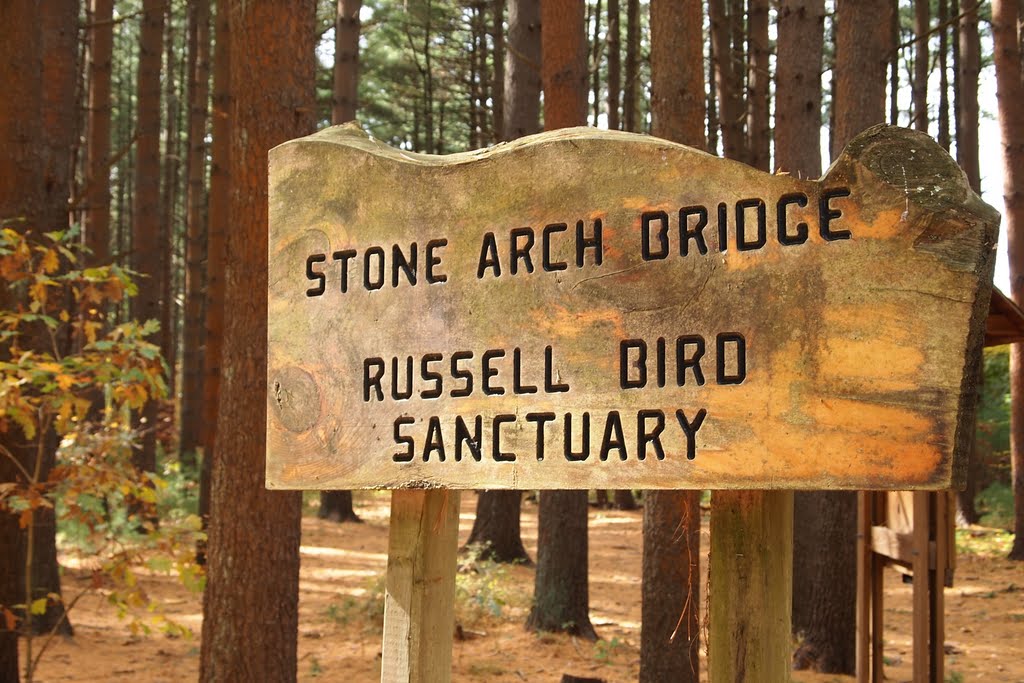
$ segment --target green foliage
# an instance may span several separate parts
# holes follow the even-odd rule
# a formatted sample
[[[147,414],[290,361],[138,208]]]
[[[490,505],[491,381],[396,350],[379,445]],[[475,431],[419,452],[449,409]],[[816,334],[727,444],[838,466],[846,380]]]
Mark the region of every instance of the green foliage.
[[[615,654],[626,644],[614,636],[610,641],[602,639],[597,641],[594,645],[595,652],[594,656],[597,661],[607,664],[613,661]]]
[[[1002,346],[985,350],[984,357],[983,378],[978,409],[977,432],[978,444],[981,451],[1001,455],[1009,452],[1010,409],[1009,362],[1009,346]]]
[[[955,533],[955,541],[958,554],[968,554],[983,557],[995,557],[1004,558],[1008,554],[1013,542],[1013,534],[999,529],[957,529]]]
[[[103,588],[119,615],[132,616],[132,631],[149,632],[155,628],[177,636],[188,630],[163,619],[138,582],[138,568],[175,572],[187,586],[200,589],[203,577],[191,559],[200,528],[196,515],[169,515],[158,528],[159,501],[171,487],[164,478],[135,470],[131,458],[140,436],[132,426],[132,414],[151,400],[166,396],[165,367],[157,347],[145,339],[158,329],[155,322],[114,324],[104,313],[137,291],[128,272],[116,266],[79,268],[78,235],[73,231],[35,235],[21,226],[0,228],[0,285],[9,295],[6,308],[0,310],[0,338],[5,350],[0,359],[0,432],[9,436],[4,443],[29,442],[27,449],[0,445],[0,455],[14,476],[0,484],[0,511],[16,514],[30,544],[34,535],[33,515],[42,508],[54,508],[62,539],[72,540],[78,552],[87,557],[94,570],[91,589]],[[8,624],[19,625],[31,643],[31,616],[45,612],[48,601],[61,601],[59,594],[36,599],[17,617],[17,605],[0,605]],[[27,656],[29,673],[39,660]],[[65,602],[69,611],[75,600]]]
[[[508,566],[483,558],[485,546],[474,544],[467,547],[461,558],[456,576],[455,601],[455,611],[456,621],[464,625],[472,625],[488,619],[497,619],[504,617],[506,608],[517,601],[515,596],[509,592]]]
[[[978,495],[976,502],[978,510],[981,515],[981,525],[991,527],[1012,531],[1014,527],[1014,496],[1012,488],[1008,484],[1001,482],[995,482],[988,487]]]

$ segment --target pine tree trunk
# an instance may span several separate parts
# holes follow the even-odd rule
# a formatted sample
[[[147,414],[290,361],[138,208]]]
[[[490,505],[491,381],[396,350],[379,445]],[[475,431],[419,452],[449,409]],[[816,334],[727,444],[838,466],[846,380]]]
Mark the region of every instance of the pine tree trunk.
[[[856,582],[855,572],[856,492],[809,492],[797,497],[794,517],[801,520],[802,542],[815,550],[806,568],[809,578],[800,585],[800,592],[806,593],[809,622],[803,630],[804,640],[794,659],[795,666],[831,673],[853,673],[855,665],[855,616]],[[884,122],[887,67],[891,47],[890,0],[841,0],[837,6],[836,64],[834,70],[834,129],[832,137],[832,158],[836,157],[853,136],[872,125]]]
[[[889,70],[889,100],[890,104],[889,123],[893,125],[899,125],[899,102],[900,80],[899,74],[901,50],[892,49],[888,66]],[[891,45],[896,46],[900,44],[900,29],[899,0],[891,0],[891,9],[890,32]]]
[[[132,267],[140,275],[137,279],[139,293],[132,302],[133,317],[140,321],[163,319],[162,297],[163,293],[165,242],[161,239],[160,186],[161,66],[164,11],[165,3],[160,0],[144,0],[140,34],[137,82],[137,133],[133,206],[132,249]],[[133,454],[133,463],[142,471],[153,472],[156,466],[156,430],[159,408],[157,401],[149,401],[142,412],[142,448]]]
[[[492,142],[496,143],[504,140],[505,124],[504,126],[505,72],[504,64],[505,60],[505,32],[504,28],[505,0],[491,0],[491,26],[490,33],[492,45],[492,56],[493,70],[491,82],[492,100]]]
[[[175,84],[175,25],[170,3],[165,3],[165,14],[163,98],[166,117],[166,124],[164,128],[160,209],[160,238],[163,246],[160,259],[162,292],[160,298],[160,339],[162,355],[167,366],[167,383],[170,397],[176,395],[177,369],[175,310],[176,291],[174,286],[175,270],[171,267],[176,258],[176,246],[174,218],[177,200],[179,159],[178,148],[179,133],[178,114],[180,103]],[[167,435],[164,427],[161,423],[158,427],[158,438]],[[167,417],[163,413],[158,418],[162,423]]]
[[[43,64],[42,78],[43,94],[43,212],[39,231],[66,231],[69,227],[69,199],[71,194],[73,148],[77,142],[79,104],[76,100],[78,69],[78,39],[79,5],[77,0],[53,0],[41,4]],[[33,516],[32,600],[52,593],[61,594],[60,571],[57,560],[55,515],[53,508],[38,508]],[[45,614],[33,616],[32,624],[35,634],[48,633],[59,625],[59,632],[71,635],[70,623],[65,619],[62,603],[49,601]],[[43,465],[40,469],[40,479],[45,481],[55,463],[58,439],[55,433],[44,435]],[[69,352],[67,334],[60,334],[58,340],[61,353]]]
[[[623,118],[624,130],[631,132],[637,132],[638,87],[639,83],[639,0],[627,0],[626,52],[625,61],[625,83],[623,101]]]
[[[1004,199],[1012,298],[1019,305],[1024,304],[1024,71],[1021,60],[1021,8],[1017,0],[992,0],[992,22],[999,122],[1002,140],[1004,167]],[[1024,561],[1024,349],[1019,342],[1011,347],[1010,368],[1011,398],[1011,472],[1015,514],[1015,538],[1008,558]]]
[[[768,0],[749,0],[748,19],[749,52],[748,57],[748,111],[747,128],[749,155],[749,164],[755,168],[765,171],[770,170],[769,90],[770,76],[769,15]]]
[[[360,12],[363,0],[338,0],[335,28],[336,36],[333,76],[332,123],[336,125],[355,120],[358,100]],[[339,522],[346,521],[361,522],[354,509],[351,491],[321,491],[318,518]]]
[[[110,263],[110,222],[111,204],[110,181],[111,105],[111,86],[113,47],[113,0],[91,0],[91,18],[89,60],[88,131],[87,156],[85,231],[85,244],[93,252],[88,262],[95,265]]]
[[[222,359],[225,369],[219,411],[220,422],[212,466],[210,526],[200,672],[201,681],[295,680],[297,662],[298,592],[301,492],[266,491],[264,484],[266,397],[266,346],[251,341],[266,339],[267,237],[267,151],[280,143],[309,133],[314,129],[315,5],[304,0],[257,3],[235,0],[229,3],[231,79],[235,89],[230,160],[231,229],[226,233],[226,249],[233,256],[225,264],[226,297]]]
[[[699,681],[700,541],[700,491],[644,491],[641,642],[639,679],[642,683]],[[704,113],[705,107],[703,60],[703,6],[695,0],[653,0],[651,4],[651,107],[653,135],[700,149],[705,147]]]
[[[709,4],[710,29],[715,66],[716,84],[720,104],[719,108],[723,147],[723,153],[726,158],[741,160],[746,157],[743,120],[743,110],[736,58],[732,46],[730,18],[726,9],[726,0],[712,0]]]
[[[638,506],[632,490],[628,489],[616,489],[613,494],[614,505],[617,510],[628,511],[636,510]]]
[[[914,28],[916,40],[914,46],[914,77],[912,87],[912,98],[914,117],[914,129],[924,132],[928,132],[928,111],[927,104],[929,65],[929,54],[928,33],[930,29],[930,0],[914,0]]]
[[[981,51],[977,8],[973,0],[965,0],[964,15],[959,22],[959,49],[960,53],[958,75],[959,106],[957,112],[957,126],[956,137],[958,162],[965,172],[971,187],[977,194],[981,193],[978,131],[979,123],[979,113],[978,90]]]
[[[223,339],[224,335],[225,291],[224,273],[227,255],[225,241],[230,215],[230,149],[233,100],[231,86],[230,57],[230,24],[226,0],[219,0],[215,20],[212,111],[211,124],[212,133],[209,208],[207,226],[207,262],[206,273],[207,295],[205,310],[203,387],[201,433],[200,437],[204,454],[200,476],[200,490],[199,511],[204,530],[208,530],[210,507],[210,478],[218,428]],[[205,544],[201,543],[197,550],[197,562],[205,563]]]
[[[0,221],[5,227],[8,221],[23,217],[29,226],[36,227],[43,216],[43,170],[40,149],[42,145],[42,47],[41,10],[38,2],[31,0],[14,0],[0,3],[0,25],[18,29],[8,31],[5,40],[0,41],[0,83],[4,83],[4,96],[0,98]],[[25,556],[24,535],[16,516],[0,509],[0,605],[13,612],[15,604],[24,603],[23,569]],[[0,680],[17,682],[19,677],[17,632],[7,630],[5,619],[0,624]],[[35,450],[19,446],[20,437],[11,433],[2,435],[4,445],[23,463],[28,463]],[[0,484],[20,481],[17,468],[5,458],[0,457]],[[7,308],[13,305],[12,292],[0,287],[0,307]],[[7,354],[7,348],[0,348],[0,358]]]
[[[521,540],[520,519],[521,491],[509,490],[479,491],[474,523],[466,545],[477,545],[481,547],[481,557],[497,562],[533,564]]]
[[[597,637],[589,618],[587,521],[587,491],[553,491],[541,491],[538,518],[539,525],[534,603],[527,621],[527,629],[543,631],[565,631],[590,639]],[[545,130],[584,125],[587,117],[587,84],[585,16],[583,0],[545,0],[541,6],[542,76],[545,105]]]
[[[540,130],[539,118],[541,85],[541,47],[540,0],[509,0],[509,29],[505,89],[504,138],[509,140],[536,133]]]
[[[949,87],[947,68],[947,63],[949,47],[948,41],[949,29],[946,25],[948,21],[948,11],[947,0],[939,0],[937,19],[939,30],[939,45],[938,64],[940,75],[938,115],[938,135],[937,139],[940,145],[948,152],[951,144],[950,134]]]
[[[824,0],[784,0],[779,9],[778,22],[778,52],[776,78],[775,161],[776,172],[783,171],[800,178],[815,179],[821,175],[821,160],[820,145],[807,144],[808,140],[820,140],[822,95],[821,82],[825,11]],[[806,512],[813,509],[813,498],[807,499],[808,492],[797,491],[794,495],[794,528],[792,611],[792,627],[795,634],[805,633],[809,629],[813,608],[805,587],[814,581],[812,560],[818,552],[812,541],[815,521]]]
[[[608,127],[611,131],[620,129],[621,60],[620,0],[608,0],[608,15],[607,38],[608,53],[607,78],[607,105]]]
[[[206,260],[207,219],[205,186],[206,176],[206,139],[209,91],[210,13],[209,0],[195,0],[189,7],[189,49],[192,68],[189,78],[189,155],[188,166],[185,306],[180,451],[182,459],[194,469],[196,463],[195,454],[201,445],[202,398],[203,394],[204,300],[205,287],[203,265]]]

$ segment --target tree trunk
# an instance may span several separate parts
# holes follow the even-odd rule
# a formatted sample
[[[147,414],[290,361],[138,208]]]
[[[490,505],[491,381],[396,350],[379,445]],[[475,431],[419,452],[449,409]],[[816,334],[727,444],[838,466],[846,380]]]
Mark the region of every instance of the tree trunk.
[[[0,25],[18,29],[7,31],[6,39],[0,42],[0,83],[4,83],[4,96],[0,98],[0,225],[24,217],[26,225],[36,228],[43,215],[43,170],[40,149],[42,145],[42,68],[43,58],[40,3],[33,0],[14,0],[0,3]],[[17,516],[0,509],[0,605],[7,610],[14,610],[14,605],[24,602],[23,568],[25,555],[24,532],[20,529]],[[17,632],[6,629],[6,619],[0,622],[0,680],[17,682],[19,678]],[[2,434],[3,444],[23,463],[27,463],[35,450],[19,443],[22,434]],[[0,484],[19,481],[18,469],[5,458],[0,457]],[[0,304],[5,308],[14,304],[10,300],[12,292],[0,290]],[[0,353],[7,353],[6,346]]]
[[[539,118],[541,85],[541,47],[540,0],[509,0],[509,29],[505,89],[504,138],[508,140],[536,133],[540,130]]]
[[[819,140],[821,131],[821,70],[823,50],[825,7],[824,0],[785,0],[778,10],[778,52],[776,77],[775,162],[776,172],[783,171],[800,178],[815,179],[821,175],[821,160],[820,145],[807,144],[807,140]],[[796,491],[793,506],[799,513],[794,516],[793,582],[792,601],[792,629],[795,634],[808,633],[813,606],[804,587],[814,582],[813,558],[819,553],[812,540],[816,521],[807,511],[813,510],[814,494]]]
[[[110,263],[110,219],[111,205],[110,182],[111,104],[111,84],[113,45],[112,19],[113,0],[91,0],[90,56],[89,65],[88,125],[85,228],[85,244],[92,252],[89,263],[95,265]]]
[[[889,115],[889,124],[894,125],[899,125],[899,101],[900,81],[899,72],[901,51],[895,48],[900,42],[900,31],[899,0],[891,0],[890,25],[890,36],[892,49],[888,65],[889,73],[889,100],[890,104]]]
[[[1024,304],[1024,74],[1021,61],[1020,4],[1015,0],[992,0],[992,26],[999,120],[1002,142],[1004,166],[1004,199],[1012,298],[1019,305]],[[1010,381],[1011,385],[1011,470],[1015,515],[1015,535],[1009,558],[1024,561],[1024,348],[1018,343],[1011,347]]]
[[[505,129],[504,120],[505,45],[504,40],[505,32],[504,28],[505,0],[491,0],[491,31],[493,72],[491,81],[492,101],[492,143],[504,141],[504,133]]]
[[[626,52],[625,61],[625,84],[623,100],[623,116],[624,130],[631,132],[637,132],[637,120],[639,73],[639,0],[627,0]]]
[[[189,74],[189,153],[188,166],[185,307],[181,410],[180,457],[194,470],[196,462],[195,454],[201,445],[200,433],[202,412],[204,324],[203,317],[204,279],[203,264],[206,259],[206,197],[205,190],[206,168],[206,136],[209,86],[210,12],[209,0],[195,0],[189,7],[189,49],[192,68]]]
[[[177,379],[176,326],[175,304],[176,296],[175,281],[176,241],[174,219],[178,193],[179,163],[178,143],[180,138],[178,121],[180,105],[179,95],[175,87],[175,24],[170,1],[165,4],[164,67],[164,106],[166,117],[163,140],[164,144],[160,208],[160,231],[163,248],[160,263],[162,270],[160,304],[160,337],[161,351],[167,367],[167,381],[169,397],[175,396]],[[167,430],[160,423],[157,430],[159,438],[166,436]],[[163,414],[158,417],[161,423],[168,418]],[[171,419],[174,413],[172,408]]]
[[[466,545],[479,545],[481,549],[481,557],[503,563],[521,563],[533,565],[521,539],[520,520],[521,491],[507,490],[479,491],[474,523]]]
[[[338,0],[335,28],[336,36],[333,75],[332,124],[338,125],[356,119],[358,96],[360,19],[359,14],[363,0]],[[351,491],[321,491],[318,518],[334,521],[361,521],[354,509]]]
[[[795,610],[806,622],[803,641],[795,657],[795,666],[831,673],[853,673],[855,666],[855,618],[856,578],[855,574],[856,496],[855,492],[808,492],[796,497],[794,518],[799,519],[800,543],[815,550],[802,570],[808,573],[794,594],[803,593],[807,601],[803,609]],[[832,136],[832,158],[836,157],[853,136],[870,126],[885,121],[885,96],[890,37],[891,0],[840,0],[837,6],[836,61],[834,71],[834,107],[835,124]]]
[[[613,496],[614,504],[616,509],[626,511],[636,510],[638,506],[632,490],[628,489],[615,489]]]
[[[140,34],[137,82],[137,140],[136,144],[132,239],[132,266],[139,276],[137,280],[139,292],[132,302],[132,316],[139,321],[162,320],[162,305],[165,245],[161,237],[160,190],[161,65],[164,13],[165,3],[160,0],[144,0]],[[133,463],[141,470],[151,472],[156,468],[156,430],[159,403],[150,400],[143,410],[140,428],[143,432],[142,447],[133,454]]]
[[[226,233],[226,253],[233,255],[225,264],[226,297],[222,361],[225,368],[219,410],[220,423],[212,466],[210,525],[200,670],[201,681],[296,680],[297,654],[299,548],[302,498],[299,492],[267,491],[264,486],[266,398],[266,346],[252,341],[266,339],[267,237],[267,152],[275,145],[309,133],[314,129],[315,5],[304,0],[257,3],[237,0],[230,1],[230,78],[236,90],[231,124],[230,199],[231,230]]]
[[[611,131],[620,129],[621,62],[620,0],[608,0],[607,45],[608,54],[607,71],[607,107],[608,127]]]
[[[737,65],[731,42],[730,19],[726,9],[726,0],[711,0],[709,7],[710,28],[713,54],[715,64],[716,88],[719,98],[719,106],[723,148],[723,153],[726,158],[741,160],[746,157],[743,121],[743,105],[741,97]]]
[[[748,111],[747,128],[749,155],[749,164],[755,168],[765,171],[770,171],[770,134],[769,111],[770,57],[769,32],[769,15],[768,0],[749,0],[748,29],[749,43],[748,64]]]
[[[218,428],[224,318],[226,248],[225,241],[230,214],[229,195],[231,185],[229,168],[233,101],[231,91],[230,52],[230,22],[225,0],[219,0],[215,23],[212,111],[211,123],[212,135],[209,204],[207,227],[207,249],[205,321],[204,337],[202,417],[200,439],[204,455],[201,465],[199,511],[204,531],[208,530],[210,506],[210,486],[211,466],[215,456],[216,436]],[[205,543],[200,542],[197,552],[197,562],[205,564]]]
[[[913,124],[915,129],[927,133],[929,120],[927,103],[929,67],[929,44],[928,35],[930,28],[930,0],[914,0],[914,30],[915,34],[914,61],[914,77],[912,86]]]
[[[699,680],[700,542],[700,491],[649,491],[644,492],[641,643],[639,680],[643,683]],[[700,149],[705,147],[704,121],[705,103],[703,68],[702,4],[693,0],[653,0],[651,4],[651,107],[653,135]]]
[[[587,491],[553,491],[541,491],[538,518],[539,527],[534,602],[527,621],[527,629],[543,631],[565,631],[590,639],[597,637],[589,618],[587,523]],[[549,130],[585,124],[587,115],[587,81],[585,17],[583,0],[545,0],[541,5],[542,77],[545,105],[545,129]]]
[[[946,25],[948,21],[948,11],[947,0],[939,0],[938,7],[937,23],[939,28],[939,45],[938,64],[940,75],[938,115],[938,135],[937,139],[940,145],[948,152],[951,144],[950,134],[949,85],[947,69],[947,62],[949,47],[948,41],[949,29]]]
[[[77,143],[79,103],[76,99],[78,68],[78,37],[79,5],[77,0],[53,0],[41,4],[43,64],[42,78],[43,96],[43,202],[38,231],[66,231],[69,227],[69,200],[71,195],[73,146]],[[57,559],[56,538],[56,520],[53,508],[38,508],[33,516],[32,600],[52,593],[61,594],[60,572]],[[65,619],[63,604],[49,600],[45,614],[33,616],[32,624],[35,634],[48,633],[59,625],[59,632],[71,635],[70,623]],[[41,435],[45,442],[39,480],[46,481],[55,462],[58,439],[55,433]],[[69,351],[66,334],[60,334],[58,342],[62,354]]]
[[[602,50],[600,40],[600,33],[602,10],[602,0],[597,0],[593,16],[594,24],[591,45],[592,52],[588,61],[588,65],[591,71],[591,84],[593,107],[593,126],[597,127],[601,107],[600,86],[600,67]]]
[[[960,53],[958,75],[959,106],[957,112],[956,144],[958,161],[966,174],[971,187],[976,193],[981,194],[978,129],[979,117],[978,89],[981,53],[977,7],[972,0],[965,0],[964,15],[959,22],[959,49]]]

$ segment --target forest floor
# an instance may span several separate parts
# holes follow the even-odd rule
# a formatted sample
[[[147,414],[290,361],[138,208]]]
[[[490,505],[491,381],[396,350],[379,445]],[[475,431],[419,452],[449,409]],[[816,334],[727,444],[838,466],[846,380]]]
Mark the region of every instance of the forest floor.
[[[635,681],[639,670],[641,535],[642,513],[591,509],[589,530],[591,618],[602,640],[594,643],[567,636],[529,633],[522,628],[532,595],[534,569],[523,566],[501,566],[463,558],[457,585],[457,618],[465,638],[453,644],[454,681],[558,682],[563,672],[599,678],[609,683]],[[387,547],[389,498],[387,493],[359,493],[355,504],[363,524],[335,524],[307,514],[303,523],[298,672],[300,681],[340,680],[357,683],[379,680],[382,596]],[[140,579],[148,592],[163,602],[168,617],[194,630],[196,637],[136,636],[107,603],[102,591],[88,593],[70,614],[76,630],[74,638],[58,638],[44,656],[37,681],[128,681],[147,683],[197,680],[202,596],[188,591],[169,577],[144,573]],[[946,589],[946,681],[1024,681],[1024,565],[1004,560],[1006,534],[980,528],[958,532],[958,544],[963,543],[953,587]],[[895,571],[886,571],[885,659],[887,680],[911,680],[911,590]],[[91,577],[66,556],[65,596],[89,588]],[[526,502],[522,514],[523,537],[531,556],[535,556],[537,529],[536,505]],[[459,535],[463,543],[472,525],[475,494],[464,494]],[[793,680],[804,682],[853,681],[847,677],[797,672]],[[702,545],[707,549],[707,516],[705,512]],[[706,670],[706,656],[701,653],[702,679]]]

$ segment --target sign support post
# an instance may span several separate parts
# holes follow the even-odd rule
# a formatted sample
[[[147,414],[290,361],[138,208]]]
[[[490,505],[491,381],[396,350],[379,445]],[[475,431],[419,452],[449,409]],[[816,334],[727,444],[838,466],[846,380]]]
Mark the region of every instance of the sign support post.
[[[793,491],[720,490],[712,493],[708,653],[710,682],[729,683],[742,680],[788,681],[791,669],[791,629],[793,518]]]
[[[459,491],[437,490],[395,490],[392,494],[386,585],[381,683],[433,683],[450,680],[454,616],[454,596],[460,497]]]

